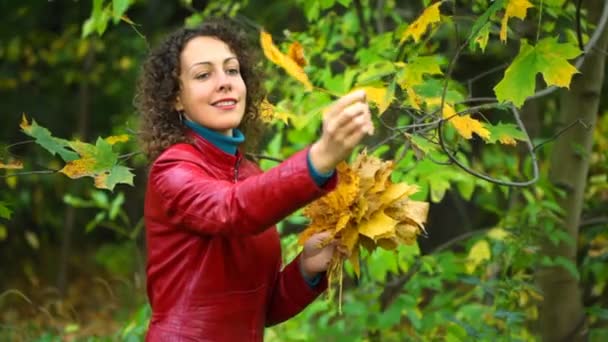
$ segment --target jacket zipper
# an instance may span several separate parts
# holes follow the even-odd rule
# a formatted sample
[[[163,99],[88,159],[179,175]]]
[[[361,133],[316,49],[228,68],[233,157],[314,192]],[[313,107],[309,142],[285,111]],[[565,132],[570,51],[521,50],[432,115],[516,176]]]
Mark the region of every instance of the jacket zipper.
[[[237,183],[239,174],[238,172],[240,161],[241,163],[241,157],[238,157],[235,164],[234,169],[234,183]]]

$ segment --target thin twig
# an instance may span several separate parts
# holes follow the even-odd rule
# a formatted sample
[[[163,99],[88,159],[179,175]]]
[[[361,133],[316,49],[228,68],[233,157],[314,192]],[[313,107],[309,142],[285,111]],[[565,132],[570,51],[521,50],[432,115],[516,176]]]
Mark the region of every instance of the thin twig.
[[[514,106],[510,106],[517,125],[527,138],[525,142],[528,148],[529,153],[532,160],[533,172],[533,176],[530,180],[524,181],[505,181],[494,178],[478,172],[465,165],[461,162],[451,153],[447,150],[444,142],[442,128],[445,121],[441,121],[438,127],[439,144],[446,155],[458,166],[464,171],[474,176],[495,184],[509,186],[515,186],[519,187],[528,186],[535,183],[539,177],[539,169],[537,159],[532,142],[519,116],[519,114]]]
[[[540,143],[534,147],[534,151],[546,144],[557,139],[557,138],[576,125],[579,124],[585,128],[585,129],[589,129],[590,128],[585,121],[581,119],[577,119],[564,128],[560,130],[552,137]]]
[[[60,170],[43,170],[39,171],[29,171],[14,173],[9,174],[0,176],[0,178],[9,178],[19,176],[37,174],[51,174],[56,173]]]

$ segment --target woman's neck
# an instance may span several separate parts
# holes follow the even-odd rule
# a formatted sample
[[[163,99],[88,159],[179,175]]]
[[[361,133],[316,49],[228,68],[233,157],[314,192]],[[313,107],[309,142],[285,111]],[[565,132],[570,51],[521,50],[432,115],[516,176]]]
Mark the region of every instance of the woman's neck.
[[[210,142],[218,148],[227,153],[232,155],[236,154],[239,145],[243,142],[245,138],[241,131],[236,128],[232,129],[232,137],[215,131],[205,127],[195,122],[186,119],[184,122],[185,125],[190,128],[199,135]]]

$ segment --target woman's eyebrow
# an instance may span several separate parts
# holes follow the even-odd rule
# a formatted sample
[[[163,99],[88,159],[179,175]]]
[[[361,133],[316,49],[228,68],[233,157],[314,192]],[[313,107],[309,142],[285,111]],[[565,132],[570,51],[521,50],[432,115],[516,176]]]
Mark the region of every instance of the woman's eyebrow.
[[[200,61],[202,62],[197,62],[191,65],[190,69],[194,68],[195,66],[202,65],[213,65],[213,63],[209,61]],[[225,59],[224,58],[223,64],[225,64],[232,60],[236,60],[238,63],[238,60],[236,56],[232,56]]]

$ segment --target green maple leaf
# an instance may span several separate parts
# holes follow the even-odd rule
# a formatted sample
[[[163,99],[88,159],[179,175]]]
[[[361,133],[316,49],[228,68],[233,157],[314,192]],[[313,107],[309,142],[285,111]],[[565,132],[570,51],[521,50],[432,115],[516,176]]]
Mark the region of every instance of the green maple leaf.
[[[119,165],[115,165],[110,169],[109,174],[104,176],[97,178],[95,183],[98,188],[105,188],[111,190],[119,183],[127,184],[133,186],[133,178],[134,176],[130,169],[124,166]]]
[[[39,126],[33,119],[31,125],[27,120],[24,113],[20,127],[24,133],[36,139],[35,142],[40,145],[52,154],[52,155],[59,154],[62,159],[66,162],[70,162],[79,158],[77,154],[67,149],[66,147],[70,146],[69,141],[62,139],[53,137],[50,131],[44,127]]]
[[[491,25],[490,20],[495,13],[504,8],[504,0],[497,0],[476,20],[471,29],[471,33],[468,38],[469,44],[469,48],[473,51],[475,51],[475,43],[479,44],[482,51],[485,51],[485,47],[489,38],[490,28]]]
[[[491,132],[489,139],[486,141],[489,143],[494,143],[499,142],[503,144],[515,145],[517,140],[523,141],[527,140],[526,136],[523,131],[521,131],[517,125],[513,124],[504,124],[500,122],[496,125],[488,125],[484,126]]]
[[[517,107],[521,107],[527,97],[534,94],[536,74],[540,72],[548,86],[569,87],[570,82],[573,75],[579,71],[567,61],[576,57],[580,54],[580,50],[571,43],[557,43],[557,37],[551,37],[540,40],[536,46],[531,46],[524,40],[521,41],[521,45],[520,52],[510,66],[506,69],[504,77],[494,88],[498,100],[502,102],[506,101],[510,101]]]
[[[69,177],[74,179],[89,176],[94,178],[96,187],[113,190],[116,184],[123,183],[133,185],[133,175],[128,168],[117,164],[118,162],[118,153],[113,151],[111,143],[104,139],[98,138],[95,146],[78,141],[69,142],[69,146],[79,153],[80,158],[67,163],[60,171]]]

